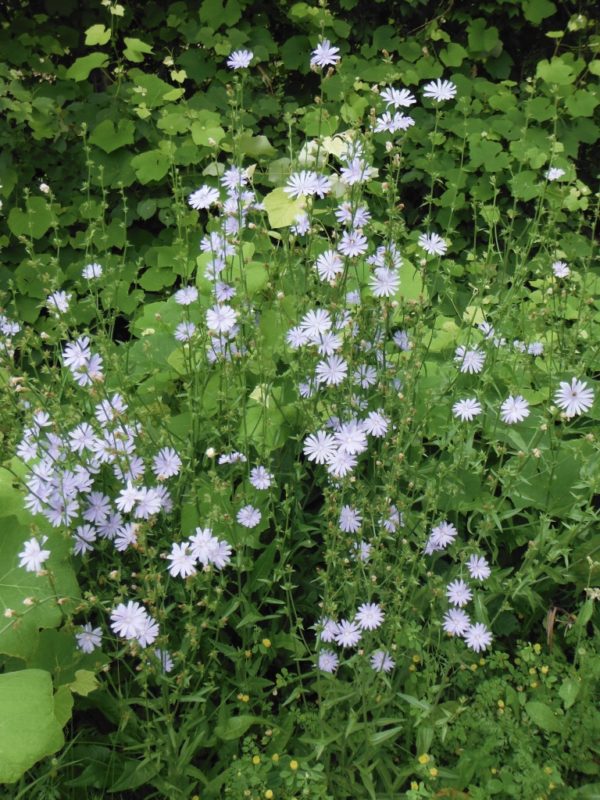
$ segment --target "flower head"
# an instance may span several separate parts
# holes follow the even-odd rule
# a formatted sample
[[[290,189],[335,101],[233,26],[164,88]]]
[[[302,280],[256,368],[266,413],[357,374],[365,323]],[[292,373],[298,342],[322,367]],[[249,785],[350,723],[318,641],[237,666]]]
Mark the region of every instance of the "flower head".
[[[485,360],[485,354],[477,348],[469,349],[463,346],[460,346],[456,348],[454,360],[460,365],[459,368],[462,373],[479,373],[483,368]]]
[[[453,405],[453,415],[463,421],[471,421],[475,417],[482,413],[482,407],[476,398],[468,398],[459,401]]]
[[[335,635],[335,640],[337,644],[343,647],[353,647],[360,641],[361,635],[361,629],[357,622],[346,620],[342,620],[338,625],[337,631]]]
[[[92,652],[101,645],[102,633],[100,627],[92,628],[91,623],[86,623],[80,632],[75,634],[78,648],[85,653],[90,653]]]
[[[588,410],[592,407],[594,400],[594,394],[592,389],[588,388],[588,384],[573,377],[570,384],[567,382],[560,382],[560,386],[555,395],[555,402],[564,412],[566,417],[570,418],[579,415]]]
[[[382,624],[384,618],[384,614],[379,605],[375,603],[366,603],[359,606],[356,616],[356,621],[361,630],[374,630]]]
[[[239,524],[248,528],[254,528],[261,522],[261,511],[251,505],[247,505],[238,511],[236,518]]]
[[[444,255],[447,250],[447,245],[443,238],[436,233],[424,233],[419,236],[418,243],[423,250],[430,255]]]
[[[392,105],[397,109],[401,107],[409,107],[417,102],[416,99],[412,93],[406,89],[397,89],[392,87],[388,87],[380,93],[380,97],[385,101],[387,107]]]
[[[442,80],[438,79],[430,82],[425,85],[423,93],[424,97],[429,98],[438,103],[444,101],[453,99],[456,96],[457,88],[455,84],[447,80]]]
[[[226,62],[228,67],[233,70],[244,69],[250,66],[253,56],[253,52],[246,50],[236,50],[231,53]]]
[[[461,607],[467,604],[472,598],[472,592],[466,583],[462,579],[458,579],[448,584],[446,594],[449,600],[453,605]]]
[[[318,666],[320,670],[329,673],[334,673],[339,664],[339,657],[332,651],[328,649],[324,649],[319,653],[318,660]]]
[[[501,417],[502,421],[508,424],[512,424],[523,421],[530,413],[529,408],[529,404],[522,396],[519,395],[515,396],[510,396],[501,404]]]
[[[371,667],[378,672],[389,672],[395,667],[395,662],[387,652],[382,650],[377,650],[372,653],[370,660]]]
[[[565,278],[569,277],[570,273],[570,269],[565,261],[558,260],[552,263],[551,267],[555,276],[559,278]]]
[[[476,623],[469,626],[464,634],[464,638],[467,645],[477,653],[488,648],[492,640],[492,634],[483,623]]]
[[[467,564],[467,568],[471,577],[476,580],[485,580],[490,576],[491,572],[488,562],[484,557],[474,554],[469,557]]]
[[[454,608],[445,613],[443,620],[443,627],[444,631],[452,635],[457,635],[462,636],[468,629],[470,625],[470,619],[467,613],[461,609],[457,608]]]
[[[210,206],[219,202],[220,196],[219,191],[215,188],[205,185],[204,185],[189,195],[188,199],[188,203],[194,210],[208,209]]]
[[[50,557],[50,550],[43,550],[42,547],[49,537],[42,536],[40,541],[33,537],[24,543],[24,548],[19,554],[19,567],[24,567],[29,572],[40,572],[45,561]]]
[[[340,61],[339,48],[332,46],[330,41],[327,39],[323,39],[312,52],[312,56],[310,61],[310,65],[322,68],[328,66],[334,66]]]

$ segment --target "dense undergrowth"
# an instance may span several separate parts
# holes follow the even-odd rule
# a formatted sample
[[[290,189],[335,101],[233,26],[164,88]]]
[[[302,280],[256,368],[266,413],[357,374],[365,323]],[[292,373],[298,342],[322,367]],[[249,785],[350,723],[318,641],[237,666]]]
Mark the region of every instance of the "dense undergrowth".
[[[7,798],[377,798],[596,798],[600,790],[599,640],[599,475],[600,276],[597,260],[598,33],[589,7],[541,0],[479,4],[271,3],[269,9],[241,0],[98,6],[47,2],[5,2],[1,38],[0,384],[2,393],[0,495],[0,776]]]

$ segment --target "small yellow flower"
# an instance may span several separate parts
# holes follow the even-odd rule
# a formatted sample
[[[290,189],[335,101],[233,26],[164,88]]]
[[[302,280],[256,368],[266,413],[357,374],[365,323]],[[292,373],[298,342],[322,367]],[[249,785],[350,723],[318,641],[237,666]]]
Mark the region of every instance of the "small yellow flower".
[[[272,790],[270,789],[269,789],[265,791],[264,796],[266,799],[267,800],[271,800],[274,798],[274,794]]]
[[[423,765],[427,764],[430,760],[430,756],[427,754],[421,754],[418,758],[419,763]]]
[[[541,671],[544,675],[548,673],[549,669],[550,668],[546,665],[545,665],[541,667]]]
[[[531,675],[535,675],[536,673],[536,669],[535,667],[531,667],[529,670],[529,674]]]
[[[476,663],[472,663],[470,666],[471,671],[475,672],[478,668],[478,666]]]
[[[412,663],[409,667],[409,671],[414,672],[416,671],[416,666],[413,664]]]
[[[252,763],[255,765],[257,765],[261,763],[261,759],[259,755],[254,755],[252,758]]]
[[[417,664],[421,662],[421,658],[419,655],[415,654],[414,656],[413,654],[412,661],[416,664]]]
[[[271,758],[274,763],[278,763],[280,759],[280,757],[278,753],[274,753]]]
[[[292,771],[296,771],[298,769],[299,765],[297,761],[293,759],[293,760],[290,761],[290,768]]]
[[[505,705],[504,701],[500,699],[500,700],[497,701],[497,704],[499,708],[504,708],[505,706]]]
[[[265,648],[269,648],[271,647],[271,643],[270,639],[266,638],[262,638],[262,643]]]
[[[536,654],[540,654],[542,649],[540,644],[539,643],[535,643],[533,646],[533,650],[534,650]]]
[[[432,767],[431,769],[430,767],[429,773],[431,776],[432,777],[437,777],[438,773],[438,769],[434,767]]]
[[[530,683],[530,687],[534,689],[538,687],[538,683],[537,681],[533,681]]]

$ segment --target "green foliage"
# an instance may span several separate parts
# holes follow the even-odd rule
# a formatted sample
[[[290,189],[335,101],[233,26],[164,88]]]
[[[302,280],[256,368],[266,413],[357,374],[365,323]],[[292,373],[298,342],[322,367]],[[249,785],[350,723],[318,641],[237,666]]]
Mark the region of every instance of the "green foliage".
[[[0,246],[1,468],[0,473],[0,708],[0,780],[9,783],[7,799],[96,797],[389,799],[404,797],[592,798],[597,794],[600,723],[594,704],[599,676],[598,400],[581,418],[564,417],[553,405],[558,382],[579,377],[599,392],[600,280],[595,254],[598,214],[593,149],[599,140],[598,33],[592,6],[530,0],[447,6],[416,0],[395,4],[357,0],[260,4],[250,0],[209,0],[158,4],[18,3],[11,0],[0,33]],[[149,465],[159,447],[173,447],[183,460],[180,474],[156,484],[169,489],[174,510],[135,518],[135,543],[117,551],[109,536],[96,536],[93,553],[73,553],[76,523],[56,525],[23,509],[31,475],[14,453],[35,428],[31,414],[43,408],[50,416],[45,447],[86,419],[97,425],[99,404],[117,392],[126,400],[106,462],[91,465],[96,488],[114,500],[122,486],[110,460],[139,423],[139,453]],[[332,281],[317,278],[316,259],[341,243],[335,212],[341,202],[371,209],[368,252],[392,242],[402,254],[397,290],[377,298],[367,258],[346,257]],[[302,449],[307,436],[342,419],[377,410],[391,423],[387,437],[373,437],[354,474],[335,480]],[[226,210],[233,253],[223,257],[218,278],[234,288],[235,337],[216,337],[206,321],[215,301],[214,236],[221,235],[223,173],[234,165],[260,205]],[[479,585],[468,612],[493,632],[493,643],[483,658],[442,628],[448,582],[467,575],[467,557],[485,552],[493,574]],[[314,387],[317,347],[294,347],[287,336],[307,311],[330,308],[349,376],[339,385]],[[350,618],[362,602],[382,603],[384,631],[365,631],[360,650],[341,647],[335,676],[318,667],[321,618]],[[416,124],[396,133],[373,131],[385,86],[405,87],[421,99],[423,81],[452,80],[458,91],[452,103],[424,100],[405,110]],[[206,565],[186,579],[168,574],[168,553],[204,526],[232,545],[232,562],[222,570]],[[155,648],[115,634],[109,619],[117,602],[141,602],[160,626]],[[79,388],[63,364],[65,344],[84,334],[102,358],[102,376]],[[330,175],[333,189],[325,198],[285,192],[290,174],[308,170]],[[340,179],[347,147],[358,142],[374,173],[353,185]],[[445,518],[461,535],[445,552],[424,553],[431,529]],[[330,70],[309,69],[310,54],[324,36],[340,49],[341,61]],[[500,419],[501,401],[517,393],[530,403],[530,416],[510,426]],[[455,349],[480,347],[487,363],[481,375],[459,370]],[[52,552],[38,573],[18,563],[32,536]],[[84,653],[77,639],[85,623],[103,628],[102,644]],[[194,210],[187,199],[200,186],[221,191],[219,201]],[[440,257],[426,253],[418,237],[431,231],[441,234],[448,250]],[[225,60],[237,48],[254,51],[250,70],[230,71]],[[338,515],[343,504],[361,509],[359,531],[342,530]],[[482,404],[475,420],[459,420],[452,403],[470,397]],[[380,646],[396,661],[391,672],[373,670],[368,657]],[[272,486],[258,490],[249,469],[260,463],[274,474]],[[254,528],[240,523],[236,516],[247,504],[261,512]],[[70,296],[67,312],[57,314],[48,298],[61,290]],[[198,298],[183,306],[172,295],[183,287],[198,289]],[[74,475],[80,454],[71,446],[63,460]],[[14,318],[23,328],[13,343],[4,326]],[[81,269],[98,261],[103,275],[85,279]],[[366,366],[375,369],[374,383],[355,378]],[[310,231],[289,231],[306,212]],[[570,266],[565,278],[550,268],[559,259]],[[63,730],[73,717],[70,740],[61,753]],[[246,460],[219,460],[239,450]],[[190,337],[173,336],[185,322]]]
[[[0,783],[15,783],[27,769],[43,757],[57,751],[65,743],[62,731],[63,720],[59,723],[53,693],[51,675],[41,670],[32,669],[0,675],[0,700],[3,710],[0,725]]]

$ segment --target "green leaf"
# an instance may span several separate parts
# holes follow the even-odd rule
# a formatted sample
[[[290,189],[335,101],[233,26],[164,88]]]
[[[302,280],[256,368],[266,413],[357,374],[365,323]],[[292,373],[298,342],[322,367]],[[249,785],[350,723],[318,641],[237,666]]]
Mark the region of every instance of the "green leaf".
[[[513,197],[527,201],[539,195],[540,191],[540,187],[538,181],[538,174],[530,170],[524,170],[511,179],[510,184],[512,188]]]
[[[86,32],[85,43],[87,46],[104,45],[111,39],[111,31],[102,24],[96,24],[87,29]]]
[[[169,169],[170,163],[169,159],[163,151],[156,149],[135,156],[131,161],[132,166],[140,183],[146,184],[152,181],[160,181],[167,173]]]
[[[113,120],[109,119],[105,119],[97,125],[91,133],[89,141],[107,153],[111,153],[116,150],[126,145],[133,144],[135,126],[132,120],[123,118],[118,121],[116,129]]]
[[[82,696],[86,696],[96,689],[98,688],[98,682],[93,672],[87,670],[81,669],[76,671],[75,676],[75,680],[68,685],[68,688],[73,692]]]
[[[588,117],[592,116],[595,109],[600,102],[595,93],[584,89],[578,89],[573,94],[568,96],[565,101],[565,105],[569,113],[573,117]]]
[[[73,696],[68,686],[60,686],[57,690],[54,699],[54,714],[60,726],[63,727],[67,724],[71,716],[74,703]]]
[[[541,729],[548,732],[560,732],[562,729],[561,719],[557,717],[549,706],[539,701],[530,701],[525,704],[525,709],[528,715],[535,724]]]
[[[27,207],[25,211],[18,208],[12,208],[8,216],[8,227],[15,236],[30,236],[34,239],[40,239],[52,225],[53,216],[47,202],[43,197],[28,197],[27,203]]]
[[[565,709],[569,708],[574,704],[579,692],[581,683],[572,678],[565,678],[558,691],[558,693],[563,702]]]
[[[0,707],[3,711],[0,715],[0,783],[14,783],[30,768],[42,758],[55,752],[64,744],[62,727],[55,715],[55,705],[51,675],[43,670],[31,669],[0,675]],[[64,706],[60,705],[59,716],[64,717]]]
[[[83,81],[88,79],[90,73],[93,69],[105,67],[108,63],[108,56],[101,52],[95,52],[78,59],[70,66],[66,73],[67,79],[78,81]]]
[[[523,5],[524,17],[535,25],[539,25],[540,22],[556,13],[556,5],[549,0],[524,0]]]
[[[487,27],[486,19],[478,18],[472,21],[468,28],[468,45],[470,50],[478,54],[492,55],[496,58],[502,50],[502,43],[499,37],[497,27]]]
[[[283,187],[278,187],[264,197],[263,203],[268,216],[270,226],[275,229],[289,226],[293,224],[304,209],[304,202],[302,198],[293,199],[285,192]]]
[[[220,124],[221,120],[220,115],[216,113],[204,110],[194,122],[191,127],[191,133],[194,144],[202,146],[213,146],[213,142],[217,144],[224,138],[225,132]]]
[[[242,714],[237,716],[232,716],[216,726],[215,731],[216,735],[221,739],[225,741],[231,741],[240,738],[252,725],[261,724],[265,721],[260,717]]]
[[[468,57],[468,52],[460,45],[455,43],[451,43],[440,52],[440,59],[445,66],[450,67],[460,67],[464,59]]]
[[[540,78],[549,84],[568,85],[574,82],[575,78],[575,74],[573,68],[563,61],[562,57],[554,57],[549,61],[544,59],[538,63],[536,71],[536,77]]]
[[[150,54],[153,52],[153,48],[146,43],[136,38],[125,37],[124,40],[126,46],[124,52],[125,57],[130,61],[137,63],[141,63],[144,59],[144,54]]]
[[[252,158],[270,157],[276,153],[276,151],[271,144],[266,136],[260,135],[254,136],[250,133],[243,133],[237,141],[237,147],[240,154],[248,155]]]
[[[73,598],[79,592],[68,556],[68,545],[57,531],[47,526],[48,539],[44,546],[52,554],[44,565],[52,574],[38,576],[35,572],[29,572],[19,566],[19,553],[23,550],[24,544],[32,535],[29,525],[21,522],[13,515],[0,520],[2,535],[0,539],[0,609],[12,611],[9,617],[5,613],[0,622],[0,652],[25,659],[35,653],[40,629],[57,627],[62,622],[63,612],[57,602],[58,598]],[[1,469],[2,480],[8,474]]]

